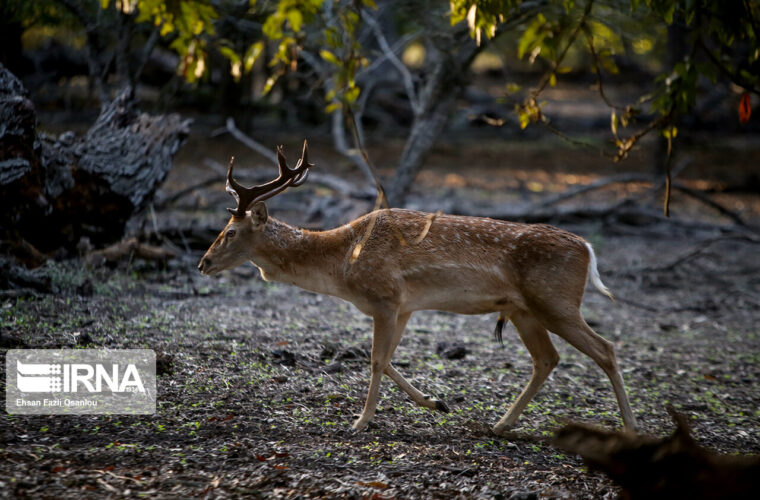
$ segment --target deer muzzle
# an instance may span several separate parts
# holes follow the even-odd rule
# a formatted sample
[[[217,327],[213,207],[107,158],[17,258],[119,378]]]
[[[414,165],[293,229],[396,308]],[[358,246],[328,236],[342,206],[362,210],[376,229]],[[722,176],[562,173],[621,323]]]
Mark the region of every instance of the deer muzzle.
[[[197,267],[202,275],[207,275],[208,270],[211,266],[211,260],[208,258],[204,256],[200,261]]]

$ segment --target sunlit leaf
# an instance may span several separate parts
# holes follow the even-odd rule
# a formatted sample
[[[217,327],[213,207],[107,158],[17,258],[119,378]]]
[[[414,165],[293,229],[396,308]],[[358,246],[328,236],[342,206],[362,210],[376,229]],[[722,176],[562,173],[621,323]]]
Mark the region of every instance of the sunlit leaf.
[[[238,53],[231,48],[226,46],[221,46],[223,47],[219,47],[219,52],[223,55],[233,63],[240,63],[241,59]]]
[[[243,58],[243,68],[246,73],[250,72],[256,60],[262,52],[264,47],[264,43],[262,40],[251,45],[247,50]]]
[[[263,92],[266,94],[270,92],[277,80],[277,76],[270,76],[266,81],[265,86]]]
[[[678,130],[675,126],[671,126],[664,129],[663,129],[662,133],[664,137],[671,140],[674,139],[677,135]]]
[[[325,49],[323,49],[319,51],[321,58],[328,62],[337,66],[339,66],[340,62],[336,56],[331,52]]]
[[[342,107],[341,103],[336,101],[336,102],[331,103],[325,107],[325,112],[329,114],[332,113],[337,110],[341,109]]]

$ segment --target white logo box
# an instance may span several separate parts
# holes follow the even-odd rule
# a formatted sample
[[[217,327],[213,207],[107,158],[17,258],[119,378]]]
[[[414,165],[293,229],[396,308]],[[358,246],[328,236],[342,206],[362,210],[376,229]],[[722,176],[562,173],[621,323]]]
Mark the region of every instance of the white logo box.
[[[147,349],[17,349],[6,352],[6,411],[10,414],[45,415],[116,414],[154,414],[156,409],[156,384],[155,351]]]

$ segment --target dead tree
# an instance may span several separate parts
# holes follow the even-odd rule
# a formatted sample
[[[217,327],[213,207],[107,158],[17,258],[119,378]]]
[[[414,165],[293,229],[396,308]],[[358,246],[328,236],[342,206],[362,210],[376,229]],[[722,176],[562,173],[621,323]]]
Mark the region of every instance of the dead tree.
[[[72,132],[66,132],[56,138],[37,133],[35,109],[25,89],[16,77],[0,65],[0,149],[0,237],[6,247],[24,248],[23,254],[33,253],[32,248],[46,255],[61,248],[72,252],[81,237],[86,236],[96,247],[113,243],[122,237],[127,220],[148,204],[168,173],[173,157],[188,134],[189,122],[176,115],[152,116],[137,111],[132,89],[126,88],[112,101],[102,106],[100,115],[86,134],[79,138]]]

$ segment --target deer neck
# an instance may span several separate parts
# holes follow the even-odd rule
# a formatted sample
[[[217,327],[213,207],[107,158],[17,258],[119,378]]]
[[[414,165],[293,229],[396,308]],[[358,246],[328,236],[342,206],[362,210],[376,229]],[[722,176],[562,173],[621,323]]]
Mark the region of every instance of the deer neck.
[[[340,295],[340,288],[338,280],[338,266],[346,252],[345,238],[340,234],[340,229],[323,232],[312,232],[296,228],[270,217],[264,229],[257,240],[252,253],[251,262],[260,269],[262,279],[296,285],[301,288],[323,294]]]

